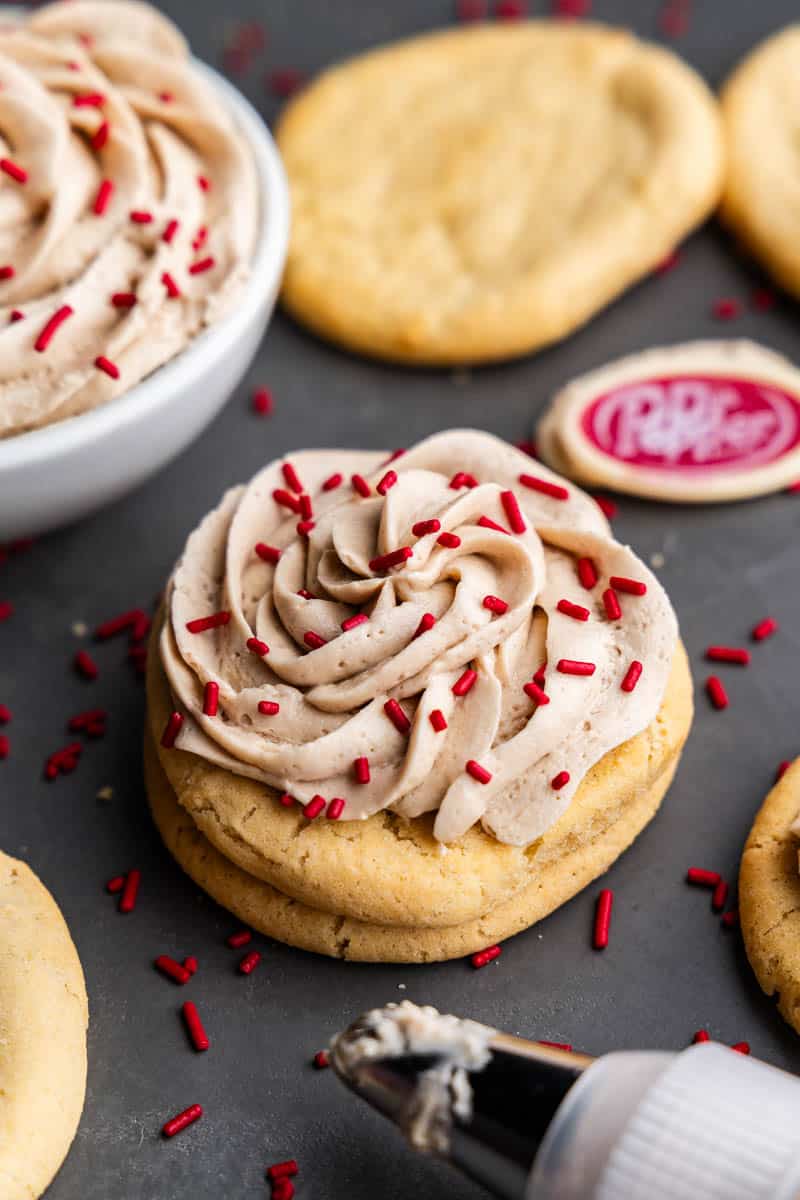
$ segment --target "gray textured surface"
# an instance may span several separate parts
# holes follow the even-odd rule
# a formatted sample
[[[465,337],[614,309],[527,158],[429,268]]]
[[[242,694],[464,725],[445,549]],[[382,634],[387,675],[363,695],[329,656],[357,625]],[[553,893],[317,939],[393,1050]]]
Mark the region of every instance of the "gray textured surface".
[[[704,676],[701,649],[712,640],[741,643],[753,621],[769,611],[783,621],[782,635],[758,649],[750,671],[727,670],[731,709],[714,714],[700,693],[696,725],[676,783],[659,818],[607,877],[617,896],[611,945],[602,956],[588,948],[594,887],[538,927],[506,944],[500,964],[475,974],[462,962],[419,968],[347,966],[267,944],[261,968],[248,980],[237,976],[224,937],[237,923],[197,892],[164,852],[146,814],[140,770],[143,690],[129,672],[120,640],[97,649],[101,678],[87,685],[70,671],[75,619],[94,623],[155,595],[190,529],[229,483],[247,478],[269,458],[305,444],[395,446],[455,423],[477,425],[514,440],[527,436],[549,393],[569,376],[627,350],[702,335],[753,335],[792,355],[797,345],[797,310],[787,303],[720,329],[709,313],[717,295],[745,297],[758,278],[713,226],[689,241],[682,265],[668,277],[644,283],[562,346],[519,364],[479,372],[459,386],[446,374],[396,371],[343,356],[278,316],[247,382],[199,443],[142,491],[88,522],[47,539],[0,569],[0,597],[15,601],[16,617],[0,627],[0,700],[13,707],[12,758],[1,766],[0,845],[28,860],[57,896],[73,931],[85,968],[91,1001],[89,1093],[81,1133],[49,1200],[212,1200],[266,1195],[263,1166],[291,1154],[301,1161],[298,1200],[478,1196],[444,1169],[412,1158],[383,1123],[345,1096],[329,1073],[313,1073],[308,1059],[329,1034],[367,1006],[408,995],[525,1034],[570,1041],[592,1053],[615,1047],[681,1047],[703,1024],[724,1041],[746,1040],[768,1061],[800,1069],[798,1042],[756,987],[736,934],[724,934],[709,910],[708,896],[682,886],[690,862],[734,874],[743,839],[779,761],[800,752],[797,690],[800,497],[782,496],[723,508],[681,510],[624,500],[615,529],[645,556],[664,553],[663,579],[673,598],[700,683]],[[267,67],[293,65],[312,71],[353,50],[448,21],[450,0],[272,0],[268,17],[270,47],[241,83],[269,119],[278,108],[261,86]],[[703,0],[681,49],[715,84],[754,42],[796,15],[790,0]],[[170,0],[162,5],[185,27],[201,56],[216,60],[226,19],[259,17],[256,0]],[[76,774],[47,785],[40,775],[45,753],[63,743],[67,715],[96,703],[110,709],[109,735],[88,747]],[[655,35],[659,5],[653,0],[596,0],[595,13]],[[126,919],[102,889],[106,877],[135,864],[144,872],[138,909]],[[200,973],[186,989],[174,989],[149,967],[158,952],[199,956]],[[208,1055],[189,1050],[177,1013],[189,996],[201,1007],[213,1044]],[[157,1136],[163,1119],[196,1100],[206,1108],[205,1120],[169,1144]],[[249,413],[249,388],[262,382],[276,394],[276,415],[262,421]],[[95,791],[110,782],[115,799],[100,804]]]

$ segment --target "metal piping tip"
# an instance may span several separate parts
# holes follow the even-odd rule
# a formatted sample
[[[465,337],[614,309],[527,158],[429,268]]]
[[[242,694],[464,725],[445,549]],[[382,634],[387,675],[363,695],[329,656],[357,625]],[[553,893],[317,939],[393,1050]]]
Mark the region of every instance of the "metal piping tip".
[[[444,1158],[505,1200],[522,1200],[535,1155],[555,1110],[579,1075],[592,1063],[590,1058],[525,1040],[405,1002],[366,1014],[332,1043],[331,1065],[347,1087],[398,1126],[415,1149]]]

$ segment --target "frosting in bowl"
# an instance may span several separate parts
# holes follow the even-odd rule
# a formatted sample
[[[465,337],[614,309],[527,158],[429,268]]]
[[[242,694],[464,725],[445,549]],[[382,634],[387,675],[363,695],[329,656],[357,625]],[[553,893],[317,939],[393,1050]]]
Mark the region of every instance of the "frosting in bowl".
[[[175,745],[314,805],[343,799],[342,819],[365,818],[387,807],[409,819],[436,810],[434,833],[441,842],[457,841],[477,820],[501,842],[523,846],[537,839],[562,814],[590,766],[653,721],[665,691],[677,637],[677,621],[661,585],[630,549],[616,542],[594,501],[514,448],[483,432],[464,430],[434,435],[393,461],[376,452],[306,451],[269,465],[245,487],[231,490],[191,536],[170,583],[159,650],[177,710],[184,717]]]
[[[179,30],[150,6],[126,0],[73,0],[41,8],[18,28],[0,32],[0,437],[7,437],[86,411],[126,391],[179,352],[201,331],[228,312],[247,279],[259,223],[257,183],[251,152],[215,89],[198,73]]]

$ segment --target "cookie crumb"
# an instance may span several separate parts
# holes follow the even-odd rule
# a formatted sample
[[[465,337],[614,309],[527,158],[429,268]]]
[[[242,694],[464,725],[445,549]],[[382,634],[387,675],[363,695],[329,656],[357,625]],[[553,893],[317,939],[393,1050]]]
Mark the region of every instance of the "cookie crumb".
[[[650,564],[653,568],[658,569],[664,566],[666,561],[664,554],[660,552],[656,552],[651,555],[649,560]]]
[[[71,626],[71,631],[74,636],[78,638],[85,638],[90,630],[86,622],[80,621],[74,621]]]
[[[96,794],[96,799],[99,801],[109,801],[113,798],[114,792],[112,787],[108,785],[99,788]]]

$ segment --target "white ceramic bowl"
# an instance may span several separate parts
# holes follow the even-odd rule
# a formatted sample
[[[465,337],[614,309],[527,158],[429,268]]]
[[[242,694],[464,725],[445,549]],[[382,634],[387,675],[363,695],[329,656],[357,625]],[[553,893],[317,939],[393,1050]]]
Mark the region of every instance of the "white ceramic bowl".
[[[0,541],[42,533],[88,514],[128,492],[173,458],[206,427],[230,396],[251,363],[274,309],[287,251],[290,214],[288,187],[280,156],[266,126],[247,100],[224,78],[204,64],[197,63],[224,98],[252,148],[261,187],[261,225],[251,277],[233,312],[192,341],[184,351],[123,395],[82,415],[0,441]]]

